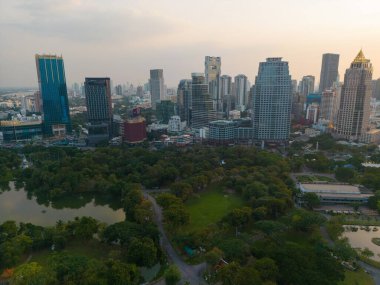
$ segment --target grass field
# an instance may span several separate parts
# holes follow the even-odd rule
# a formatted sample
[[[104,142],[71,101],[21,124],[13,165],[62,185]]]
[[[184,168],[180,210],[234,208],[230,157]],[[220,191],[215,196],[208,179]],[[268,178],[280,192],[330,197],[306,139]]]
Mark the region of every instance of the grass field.
[[[101,243],[93,238],[92,240],[80,241],[72,241],[68,244],[64,250],[70,254],[78,255],[82,255],[90,258],[103,259],[107,258],[109,253],[114,247]],[[42,265],[46,265],[49,262],[48,258],[52,251],[47,249],[32,253],[31,262],[37,262]]]
[[[185,231],[197,231],[202,229],[209,225],[217,222],[231,210],[237,207],[242,206],[243,202],[241,198],[234,194],[224,194],[217,186],[213,186],[203,193],[201,193],[199,197],[190,199],[186,204],[186,206],[190,214],[190,224],[182,229]]]
[[[340,285],[375,285],[375,283],[371,276],[363,271],[364,270],[360,270],[356,271],[346,271],[345,274],[345,280],[337,284]]]

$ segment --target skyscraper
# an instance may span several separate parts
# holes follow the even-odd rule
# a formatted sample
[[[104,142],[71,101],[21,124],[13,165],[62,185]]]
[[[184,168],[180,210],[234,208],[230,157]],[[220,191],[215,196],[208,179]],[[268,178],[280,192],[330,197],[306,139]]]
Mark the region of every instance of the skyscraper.
[[[306,98],[309,94],[314,92],[315,81],[315,77],[311,75],[306,75],[308,76],[303,76],[302,81],[301,79],[299,87],[300,89],[300,93],[302,97]]]
[[[87,116],[89,124],[88,126],[89,132],[89,137],[88,137],[90,145],[94,145],[102,141],[108,141],[112,136],[112,119],[113,117],[112,110],[111,91],[110,78],[85,78],[85,94],[87,110]]]
[[[217,80],[219,76],[220,78],[221,72],[221,58],[219,57],[206,56],[205,59],[205,80],[206,84],[208,84],[212,81]]]
[[[220,91],[220,86],[221,64],[221,58],[219,57],[206,56],[205,59],[205,81],[209,86],[209,93],[212,97],[213,101],[213,107],[215,111],[216,111],[218,115],[222,110],[222,101]]]
[[[193,82],[189,79],[182,79],[179,84],[178,86],[177,93],[177,97],[178,115],[180,116],[181,120],[185,120],[188,126],[191,125],[191,111],[192,107],[191,92],[191,82]]]
[[[193,129],[198,129],[203,127],[207,127],[210,122],[216,119],[216,114],[213,108],[213,104],[211,96],[208,93],[208,85],[205,81],[205,77],[203,73],[192,73],[192,82],[191,86],[192,90],[192,114],[191,125]]]
[[[369,126],[370,106],[370,102],[372,94],[372,75],[373,69],[369,59],[366,59],[361,49],[360,51],[350,66],[346,71],[342,88],[340,103],[337,120],[336,129],[337,134],[348,139],[355,140],[360,139],[360,136],[366,132]]]
[[[247,76],[243,75],[244,74],[240,74],[236,76],[235,76],[234,80],[235,86],[234,84],[235,89],[236,99],[236,108],[241,111],[245,111],[247,105],[249,88],[248,83]]]
[[[232,80],[231,76],[227,75],[222,75],[220,78],[220,90],[221,100],[223,103],[222,107],[223,106],[221,111],[226,114],[227,118],[228,118],[229,111],[231,111],[232,88]]]
[[[336,92],[333,90],[326,90],[322,92],[321,104],[320,109],[320,118],[326,120],[330,121],[332,124],[334,121],[337,99]]]
[[[378,100],[380,100],[380,78],[376,80],[373,80],[372,83],[372,97]]]
[[[163,70],[161,69],[152,69],[154,70],[150,70],[150,78],[149,82],[150,86],[151,100],[152,109],[156,111],[156,103],[161,101],[165,99],[165,90],[164,83]]]
[[[338,76],[339,56],[339,54],[325,53],[327,54],[323,54],[321,71],[320,76],[320,80],[319,91],[322,92],[333,87],[333,84],[336,80]]]
[[[266,61],[259,64],[259,70],[255,80],[255,85],[253,91],[253,137],[255,141],[270,142],[287,142],[289,138],[290,128],[291,102],[292,88],[291,77],[289,74],[289,69],[288,62],[282,61],[282,58],[267,58]]]
[[[42,100],[43,118],[43,123],[44,133],[47,135],[62,135],[66,133],[71,133],[71,123],[65,75],[63,58],[55,55],[40,55],[36,54],[35,56],[40,94]]]

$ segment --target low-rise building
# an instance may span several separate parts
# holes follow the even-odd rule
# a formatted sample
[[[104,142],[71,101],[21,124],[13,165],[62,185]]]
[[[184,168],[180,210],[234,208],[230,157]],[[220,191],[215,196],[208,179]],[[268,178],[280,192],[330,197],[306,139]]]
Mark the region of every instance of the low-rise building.
[[[220,144],[229,144],[234,142],[234,140],[235,130],[236,126],[233,121],[221,120],[216,121],[210,122],[209,127],[209,140],[211,143]]]
[[[137,117],[135,118],[129,119],[124,122],[124,125],[123,140],[129,143],[138,143],[143,141],[147,139],[146,130],[146,126],[145,119],[142,117]]]
[[[37,136],[42,137],[42,120],[25,121],[21,121],[13,120],[11,121],[0,121],[0,132],[2,133],[3,139],[6,143],[8,141],[27,140],[31,139]]]
[[[364,193],[359,186],[344,184],[318,183],[298,183],[297,185],[302,193],[315,193],[320,199],[321,203],[338,204],[364,203],[368,202],[369,197],[374,195],[370,193]]]

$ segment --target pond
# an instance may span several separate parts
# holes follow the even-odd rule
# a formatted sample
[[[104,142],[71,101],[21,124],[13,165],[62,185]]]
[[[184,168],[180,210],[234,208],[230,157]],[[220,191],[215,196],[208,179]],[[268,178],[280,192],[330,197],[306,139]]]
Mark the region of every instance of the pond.
[[[347,237],[351,246],[354,248],[360,248],[362,249],[367,248],[374,253],[374,256],[370,258],[373,259],[377,261],[380,261],[380,246],[376,245],[372,242],[372,238],[380,238],[380,227],[369,226],[368,231],[364,229],[366,227],[356,226],[352,226],[358,229],[355,233],[355,231],[347,230],[350,226],[344,226],[345,230],[343,234],[343,237]],[[378,228],[378,231],[373,231],[374,228]]]
[[[117,202],[113,201],[111,197],[89,194],[78,195],[71,197],[65,197],[56,201],[52,202],[39,198],[31,197],[24,189],[16,190],[13,183],[10,183],[9,190],[4,191],[0,191],[0,224],[7,220],[13,220],[17,222],[31,223],[36,225],[45,226],[54,226],[58,220],[66,221],[75,219],[75,217],[90,216],[104,223],[110,224],[122,221],[126,218],[124,212],[120,207]]]

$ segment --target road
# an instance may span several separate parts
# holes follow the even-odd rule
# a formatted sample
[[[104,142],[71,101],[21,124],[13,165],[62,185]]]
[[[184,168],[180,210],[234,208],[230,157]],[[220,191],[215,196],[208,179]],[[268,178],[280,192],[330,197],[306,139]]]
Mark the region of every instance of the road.
[[[182,259],[177,253],[171,244],[164,229],[163,224],[163,220],[161,207],[157,203],[155,199],[146,191],[144,191],[145,197],[152,203],[155,216],[155,221],[157,225],[158,229],[160,233],[160,242],[161,246],[166,252],[170,260],[177,266],[181,273],[182,277],[182,283],[186,281],[190,282],[191,285],[202,285],[206,284],[206,283],[201,276],[202,271],[206,268],[206,264],[204,263],[197,265],[189,265],[185,263]]]

